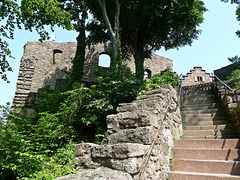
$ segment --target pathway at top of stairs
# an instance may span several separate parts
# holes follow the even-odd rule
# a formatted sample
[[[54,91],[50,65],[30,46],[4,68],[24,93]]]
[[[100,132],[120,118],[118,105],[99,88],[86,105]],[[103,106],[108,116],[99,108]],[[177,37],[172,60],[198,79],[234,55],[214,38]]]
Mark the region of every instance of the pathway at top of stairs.
[[[238,136],[228,123],[228,120],[220,107],[211,91],[196,91],[194,92],[189,92],[185,95],[185,99],[182,113],[184,124],[184,139],[175,141],[174,154],[174,159],[172,163],[172,170],[169,174],[170,179],[179,180],[219,180],[223,179],[225,180],[240,179],[240,141]]]

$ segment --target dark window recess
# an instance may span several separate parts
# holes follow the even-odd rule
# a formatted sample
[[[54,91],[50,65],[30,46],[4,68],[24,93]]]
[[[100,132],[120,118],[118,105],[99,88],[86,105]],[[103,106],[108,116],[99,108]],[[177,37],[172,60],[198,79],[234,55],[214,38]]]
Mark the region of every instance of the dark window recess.
[[[58,49],[54,49],[53,52],[53,59],[52,63],[55,64],[56,62],[56,58],[55,57],[57,53],[62,54],[62,51]]]

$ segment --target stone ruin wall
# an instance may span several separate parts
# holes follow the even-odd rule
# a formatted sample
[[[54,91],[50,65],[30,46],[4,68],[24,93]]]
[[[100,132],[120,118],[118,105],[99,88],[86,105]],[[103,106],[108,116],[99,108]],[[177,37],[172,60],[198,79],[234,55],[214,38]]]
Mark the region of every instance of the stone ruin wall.
[[[234,70],[239,69],[239,66],[236,62],[235,64],[231,64],[227,66],[225,66],[219,69],[215,70],[214,69],[214,74],[220,78],[222,80],[227,80],[227,76],[229,76]]]
[[[60,43],[47,41],[42,43],[38,41],[31,42],[27,42],[24,46],[24,54],[21,61],[17,83],[17,88],[15,94],[13,105],[27,104],[31,100],[32,94],[36,93],[38,89],[43,87],[46,85],[50,85],[51,88],[55,89],[58,80],[66,79],[67,74],[64,72],[70,70],[72,65],[71,61],[74,57],[76,49],[76,42],[66,42]],[[102,54],[109,54],[109,49],[108,45],[104,44],[99,44],[91,47],[90,49],[86,48],[86,58],[84,72],[83,82],[93,82],[94,76],[94,71],[98,68],[99,56]],[[145,68],[150,70],[152,75],[156,74],[170,66],[171,70],[173,65],[172,60],[159,56],[154,54],[152,59],[147,59],[144,64]],[[133,58],[130,59],[132,60],[125,62],[125,65],[129,68],[135,73],[135,67]]]
[[[169,109],[166,114],[166,119],[162,119],[171,95],[176,101],[178,98],[177,92],[169,84],[163,88],[147,92],[143,95],[139,96],[136,100],[131,103],[126,103],[120,104],[117,110],[119,113],[107,116],[108,140],[108,144],[101,145],[90,143],[83,143],[75,145],[75,152],[76,156],[75,160],[75,164],[79,169],[78,173],[74,175],[70,175],[56,179],[58,180],[77,179],[87,180],[110,179],[123,180],[131,180],[136,178],[150,148],[159,125],[161,126],[157,140],[150,157],[149,161],[143,174],[142,179],[147,180],[157,179],[162,180],[168,179],[168,173],[170,170],[170,164],[172,153],[174,139],[182,137],[182,121],[179,106],[171,99]]]
[[[191,69],[189,74],[188,72],[187,75],[183,76],[183,86],[188,86],[195,85],[199,84],[204,83],[212,82],[212,76],[211,78],[210,73],[206,73],[206,71],[201,68],[203,67],[194,67],[192,71]],[[200,76],[202,80],[199,81],[199,80]]]

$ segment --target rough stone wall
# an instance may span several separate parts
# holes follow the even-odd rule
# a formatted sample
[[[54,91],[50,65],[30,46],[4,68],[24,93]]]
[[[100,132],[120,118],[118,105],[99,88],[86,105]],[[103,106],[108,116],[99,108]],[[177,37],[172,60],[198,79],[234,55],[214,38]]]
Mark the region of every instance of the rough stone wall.
[[[222,84],[218,83],[216,83],[214,87],[215,94],[216,94],[224,111],[225,114],[229,117],[230,121],[233,126],[237,131],[238,134],[240,135],[240,98],[240,94],[238,91],[237,95],[231,92],[225,92],[225,89]],[[238,104],[236,98],[236,97],[238,98]]]
[[[214,74],[220,78],[222,80],[227,80],[227,76],[231,74],[234,70],[239,69],[239,65],[238,67],[236,64],[231,64],[229,65],[216,70],[214,70]]]
[[[102,167],[109,168],[119,172],[119,180],[126,172],[129,176],[125,179],[135,179],[145,159],[158,128],[161,124],[160,132],[143,175],[142,179],[147,180],[153,179],[164,180],[168,179],[168,173],[170,170],[170,162],[172,151],[174,138],[180,138],[182,135],[182,123],[179,106],[171,99],[169,109],[166,114],[166,119],[162,120],[160,116],[163,116],[168,103],[168,99],[172,96],[177,100],[178,97],[176,91],[169,85],[163,88],[147,92],[143,95],[139,96],[136,101],[129,103],[124,103],[119,105],[117,114],[110,115],[107,117],[108,139],[108,144],[104,145],[100,145],[89,143],[83,143],[75,145],[76,155],[75,164],[80,168],[79,173],[84,172],[87,168],[90,174],[95,174],[95,177],[100,177],[98,168]],[[102,179],[107,179],[105,175],[100,174]],[[89,180],[93,178],[93,176],[88,176]]]
[[[25,104],[27,100],[30,96],[38,91],[38,89],[48,85],[52,88],[55,89],[58,80],[66,79],[67,74],[65,72],[70,70],[72,65],[71,60],[74,58],[76,50],[76,42],[68,42],[60,43],[47,41],[42,43],[38,41],[33,41],[25,44],[24,49],[24,54],[21,60],[21,62],[17,84],[17,88],[14,99],[13,105]],[[99,56],[102,54],[109,54],[109,48],[107,44],[99,44],[86,49],[86,59],[85,64],[83,82],[94,82],[94,71],[97,69],[99,61]],[[152,73],[152,75],[156,74],[163,70],[168,66],[172,67],[172,60],[159,56],[153,54],[153,58],[146,60],[145,65]],[[131,59],[129,65],[126,61],[128,67],[134,72],[133,59]]]
[[[146,59],[144,63],[144,68],[150,70],[152,75],[159,73],[164,70],[168,67],[170,67],[170,69],[173,69],[173,61],[170,59],[161,56],[155,55],[157,54],[152,54],[152,55],[151,59]],[[132,57],[129,61],[125,62],[126,67],[130,68],[133,73],[135,73],[135,65],[134,60]]]
[[[203,67],[194,67],[192,71],[191,69],[190,72],[186,74],[188,75],[183,76],[183,86],[197,85],[198,84],[212,82],[212,76],[211,78],[210,73],[206,73],[206,71],[201,68]]]

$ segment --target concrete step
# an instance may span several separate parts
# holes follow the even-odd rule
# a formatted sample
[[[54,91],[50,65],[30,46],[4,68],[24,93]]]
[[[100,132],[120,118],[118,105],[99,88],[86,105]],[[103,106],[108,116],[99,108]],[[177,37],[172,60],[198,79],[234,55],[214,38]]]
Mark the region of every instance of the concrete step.
[[[221,130],[185,130],[184,132],[185,136],[202,136],[202,135],[206,136],[210,135],[214,136],[214,135],[218,136],[225,135],[232,135],[232,134],[236,135],[235,131],[232,129],[223,129]]]
[[[226,174],[236,175],[240,175],[240,163],[239,161],[211,160],[199,160],[183,159],[175,158],[173,164],[173,169],[176,171],[190,172],[207,173]]]
[[[226,128],[226,127],[225,123],[224,125],[216,125],[202,126],[185,126],[184,129],[187,130],[211,130],[218,129],[222,129]]]
[[[236,175],[220,174],[205,173],[201,173],[185,172],[177,171],[173,171],[169,173],[169,176],[170,180],[239,180],[240,178],[240,176]]]
[[[207,149],[199,148],[174,148],[173,152],[174,156],[175,157],[183,159],[189,159],[208,160],[223,160],[227,161],[228,160],[235,161],[239,161],[240,159],[240,150],[238,149],[211,149],[205,148]]]
[[[175,148],[203,148],[224,149],[240,149],[240,139],[225,139],[207,140],[198,140],[188,139],[185,139],[181,140],[175,140],[174,142]]]

